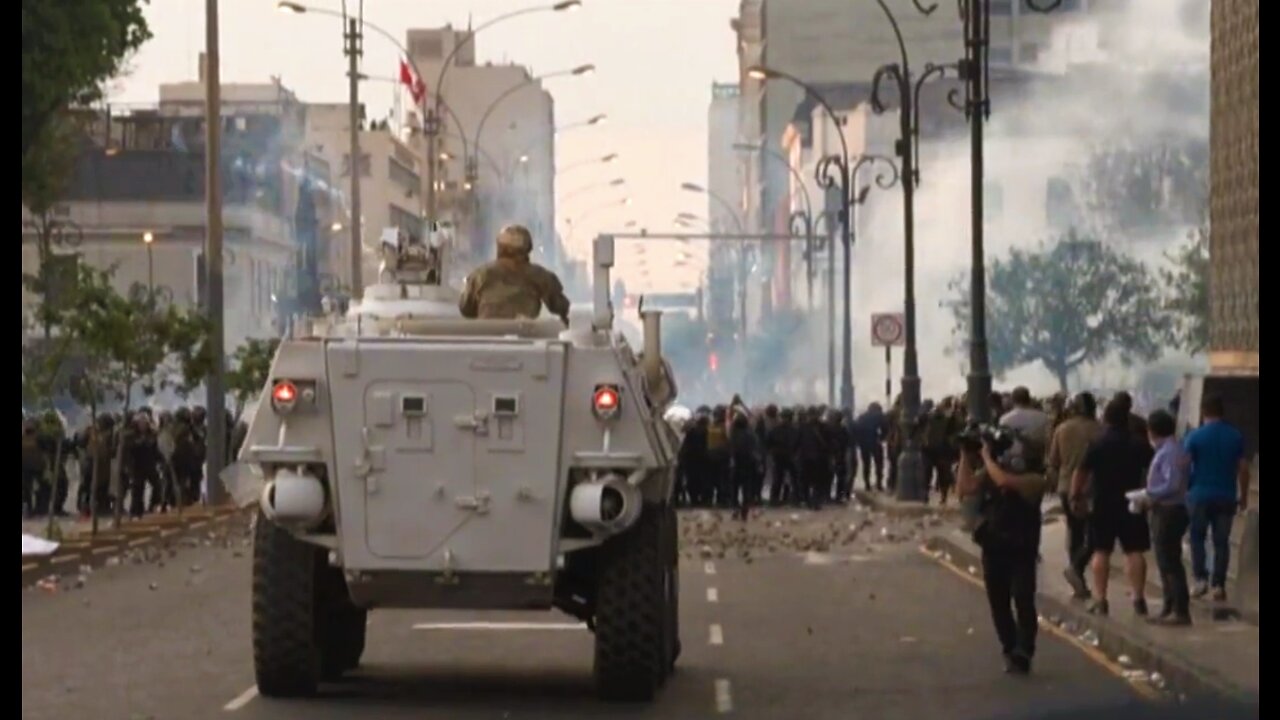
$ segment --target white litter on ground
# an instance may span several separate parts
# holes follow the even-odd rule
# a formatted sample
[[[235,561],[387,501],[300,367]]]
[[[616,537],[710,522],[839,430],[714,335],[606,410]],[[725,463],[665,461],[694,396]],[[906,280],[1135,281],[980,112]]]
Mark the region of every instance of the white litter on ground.
[[[59,543],[23,533],[22,536],[22,556],[35,555],[50,555],[57,551]]]

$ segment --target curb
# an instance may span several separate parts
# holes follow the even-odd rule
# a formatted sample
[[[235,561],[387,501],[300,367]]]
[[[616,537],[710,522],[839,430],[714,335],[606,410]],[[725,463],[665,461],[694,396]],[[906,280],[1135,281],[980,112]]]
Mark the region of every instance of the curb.
[[[1079,630],[1091,630],[1099,639],[1098,649],[1111,656],[1128,655],[1137,666],[1163,674],[1170,688],[1192,699],[1226,699],[1256,707],[1259,700],[1258,694],[1221,675],[1215,670],[1169,652],[1141,637],[1115,622],[1088,614],[1085,610],[1038,590],[1036,600],[1041,617],[1055,616],[1071,623]],[[935,536],[925,541],[928,550],[948,552],[953,558],[952,564],[962,566],[980,566],[981,560],[972,550],[962,547],[949,538]]]
[[[944,505],[901,502],[881,494],[855,489],[852,493],[859,503],[873,509],[893,516],[910,517],[920,517],[932,515],[938,515],[946,517],[959,516],[961,511],[959,506],[955,504]]]
[[[153,546],[161,542],[180,539],[224,525],[230,521],[245,514],[245,509],[229,508],[218,508],[211,511],[197,511],[187,517],[159,516],[124,525],[118,530],[101,530],[96,537],[86,533],[73,536],[63,542],[55,553],[49,556],[22,556],[21,586],[25,588],[50,575],[74,573],[84,564],[97,569],[105,564],[109,558],[118,557],[126,551]]]

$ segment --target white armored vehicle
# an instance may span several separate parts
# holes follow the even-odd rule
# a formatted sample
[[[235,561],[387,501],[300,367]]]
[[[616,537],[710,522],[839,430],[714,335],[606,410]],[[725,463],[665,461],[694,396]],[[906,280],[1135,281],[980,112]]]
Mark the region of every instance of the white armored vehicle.
[[[671,672],[678,654],[677,524],[671,501],[677,439],[662,416],[677,392],[669,366],[660,358],[660,313],[645,313],[643,349],[633,347],[615,330],[608,292],[614,240],[604,236],[595,241],[594,309],[590,317],[573,316],[567,331],[560,320],[466,320],[457,313],[457,293],[440,284],[444,248],[400,236],[383,243],[386,263],[378,281],[346,317],[316,322],[281,343],[239,459],[264,479],[256,528],[253,571],[253,643],[257,688],[265,696],[303,696],[358,665],[364,648],[367,611],[382,608],[546,610],[556,608],[583,621],[595,633],[594,676],[602,699],[649,701]]]

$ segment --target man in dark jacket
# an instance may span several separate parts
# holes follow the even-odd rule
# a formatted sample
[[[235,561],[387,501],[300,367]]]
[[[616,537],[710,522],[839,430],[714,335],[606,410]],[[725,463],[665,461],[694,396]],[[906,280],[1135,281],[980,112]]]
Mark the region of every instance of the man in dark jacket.
[[[856,425],[857,447],[860,459],[864,489],[868,491],[872,489],[870,479],[873,467],[875,476],[875,490],[883,491],[884,455],[883,444],[887,437],[887,421],[881,405],[874,402],[857,418]]]
[[[771,473],[769,493],[771,504],[776,507],[795,497],[798,480],[794,452],[797,440],[797,429],[794,412],[788,407],[779,412],[779,421],[769,432],[766,443]]]
[[[711,495],[708,480],[707,436],[709,417],[704,413],[700,413],[687,425],[678,456],[677,475],[677,488],[683,491],[683,498],[677,493],[678,499],[684,499],[693,507],[702,507],[710,503]]]
[[[734,416],[730,436],[733,487],[731,499],[735,502],[735,515],[743,521],[747,520],[757,487],[760,474],[760,464],[761,454],[757,438],[745,413],[737,412]]]
[[[848,458],[850,445],[849,440],[849,434],[843,424],[843,417],[837,409],[828,412],[825,420],[831,463],[835,486],[835,498],[837,502],[847,502],[851,491],[851,479]],[[824,488],[825,499],[830,497],[831,487]]]
[[[816,510],[822,508],[824,491],[829,492],[832,474],[830,448],[826,431],[817,410],[811,408],[799,423],[796,450],[796,457],[800,467],[800,473],[807,503],[810,508]]]

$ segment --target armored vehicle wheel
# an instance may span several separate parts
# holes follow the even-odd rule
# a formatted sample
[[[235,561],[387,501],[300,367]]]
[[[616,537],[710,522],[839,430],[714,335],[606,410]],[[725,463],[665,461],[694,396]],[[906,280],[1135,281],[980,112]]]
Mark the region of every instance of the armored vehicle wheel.
[[[678,519],[674,507],[667,505],[664,511],[664,536],[667,542],[668,560],[666,572],[669,579],[667,601],[669,642],[667,648],[669,660],[666,670],[667,675],[674,673],[676,663],[682,649],[679,632],[679,542]]]
[[[258,691],[265,697],[293,697],[314,694],[321,675],[321,648],[317,640],[315,591],[316,572],[322,560],[322,551],[295,538],[287,531],[267,519],[260,513],[256,519],[252,590],[252,627],[255,673]]]
[[[317,569],[317,604],[320,609],[317,627],[321,657],[322,678],[326,680],[336,680],[345,672],[357,667],[365,646],[367,622],[367,610],[358,607],[351,602],[341,570],[325,563]]]
[[[634,527],[603,545],[599,572],[595,624],[594,674],[598,693],[603,700],[640,702],[651,701],[669,670],[672,654],[672,636],[670,608],[671,578],[666,531],[667,515],[664,509],[648,506]]]

